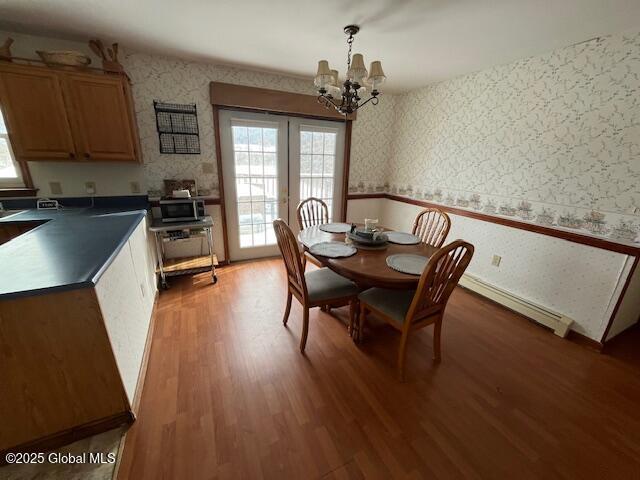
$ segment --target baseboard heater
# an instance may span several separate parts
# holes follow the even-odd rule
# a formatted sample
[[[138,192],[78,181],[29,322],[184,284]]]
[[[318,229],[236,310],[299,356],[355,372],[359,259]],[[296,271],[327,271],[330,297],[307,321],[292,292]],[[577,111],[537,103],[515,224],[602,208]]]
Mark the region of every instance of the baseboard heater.
[[[567,317],[515,295],[509,292],[489,284],[478,278],[468,274],[464,274],[460,280],[459,285],[473,291],[494,301],[533,320],[553,330],[555,334],[561,337],[566,337],[568,333],[573,320]]]

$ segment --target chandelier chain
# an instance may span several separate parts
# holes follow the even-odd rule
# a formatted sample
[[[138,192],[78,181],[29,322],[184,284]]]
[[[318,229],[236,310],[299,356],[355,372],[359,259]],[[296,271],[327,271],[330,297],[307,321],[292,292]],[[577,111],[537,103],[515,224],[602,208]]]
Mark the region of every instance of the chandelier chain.
[[[347,71],[350,67],[351,61],[352,48],[352,46],[354,39],[353,34],[349,34],[349,37],[347,41],[348,45],[347,65]]]

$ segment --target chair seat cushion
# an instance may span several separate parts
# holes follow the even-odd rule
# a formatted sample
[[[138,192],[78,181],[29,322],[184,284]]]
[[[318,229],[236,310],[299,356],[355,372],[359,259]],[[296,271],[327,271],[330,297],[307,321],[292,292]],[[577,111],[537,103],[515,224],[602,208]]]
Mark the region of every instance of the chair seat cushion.
[[[415,294],[415,290],[397,290],[378,288],[371,288],[359,294],[358,298],[362,302],[370,306],[393,319],[399,323],[403,323],[405,319],[408,310]]]
[[[309,299],[312,302],[335,299],[357,295],[358,290],[356,284],[327,268],[319,268],[321,269],[309,271],[305,273],[305,277]]]

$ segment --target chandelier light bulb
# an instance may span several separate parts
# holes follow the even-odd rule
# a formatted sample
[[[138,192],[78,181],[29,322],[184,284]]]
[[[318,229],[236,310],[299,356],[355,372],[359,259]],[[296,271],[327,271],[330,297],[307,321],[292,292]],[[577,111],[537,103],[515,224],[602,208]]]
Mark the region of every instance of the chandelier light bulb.
[[[314,83],[318,88],[324,89],[331,82],[332,78],[332,74],[327,60],[322,60],[318,62],[318,68]]]
[[[381,61],[373,61],[370,66],[369,73],[368,82],[374,90],[378,90],[376,89],[386,81],[386,77],[382,68]]]
[[[357,53],[352,56],[351,68],[349,68],[348,77],[350,79],[356,83],[360,83],[361,85],[363,79],[367,77],[367,71],[364,62],[363,54]]]

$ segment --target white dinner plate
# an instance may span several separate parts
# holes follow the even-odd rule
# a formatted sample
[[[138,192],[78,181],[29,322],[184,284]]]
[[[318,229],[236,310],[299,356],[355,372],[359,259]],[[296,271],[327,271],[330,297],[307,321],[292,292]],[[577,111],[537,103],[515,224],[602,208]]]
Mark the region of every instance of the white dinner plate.
[[[321,256],[331,258],[340,258],[352,256],[357,253],[357,249],[352,245],[348,245],[342,242],[319,242],[309,248],[309,252],[313,255]]]
[[[428,262],[429,258],[424,256],[412,254],[395,254],[387,257],[386,262],[389,267],[400,272],[415,275],[421,275]]]

